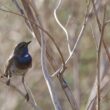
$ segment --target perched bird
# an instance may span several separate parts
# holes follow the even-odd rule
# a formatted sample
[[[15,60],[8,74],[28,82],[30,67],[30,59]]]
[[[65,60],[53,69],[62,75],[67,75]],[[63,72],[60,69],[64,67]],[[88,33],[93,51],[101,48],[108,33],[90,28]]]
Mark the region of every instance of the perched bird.
[[[10,78],[15,75],[19,75],[22,76],[22,82],[27,93],[26,96],[27,102],[29,99],[29,95],[24,82],[24,77],[28,70],[32,65],[32,58],[28,51],[28,45],[29,45],[31,41],[27,42],[22,42],[17,45],[14,50],[12,57],[9,59],[8,64],[6,68],[4,76],[8,78],[7,85],[11,84],[10,83]]]

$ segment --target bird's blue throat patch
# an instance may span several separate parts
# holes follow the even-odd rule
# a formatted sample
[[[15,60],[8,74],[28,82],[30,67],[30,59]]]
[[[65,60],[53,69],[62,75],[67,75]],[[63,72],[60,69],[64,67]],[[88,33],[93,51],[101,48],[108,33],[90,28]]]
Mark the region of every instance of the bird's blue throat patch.
[[[31,58],[30,54],[26,53],[28,54],[26,54],[22,56],[17,56],[17,63],[24,64],[28,63],[32,61],[32,56]]]
[[[31,65],[32,61],[32,57],[31,56],[28,52],[28,48],[26,47],[25,47],[21,49],[22,53],[23,54],[15,54],[16,67],[17,66],[20,68],[30,67],[28,66]]]

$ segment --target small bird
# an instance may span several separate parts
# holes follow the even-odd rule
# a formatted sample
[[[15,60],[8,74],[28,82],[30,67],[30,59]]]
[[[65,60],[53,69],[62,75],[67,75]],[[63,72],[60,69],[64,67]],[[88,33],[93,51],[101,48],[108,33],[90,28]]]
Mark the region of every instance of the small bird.
[[[7,85],[10,85],[10,78],[15,75],[23,76],[22,77],[22,82],[27,93],[25,97],[27,100],[28,102],[29,98],[29,95],[25,85],[24,80],[25,75],[30,67],[32,67],[32,58],[28,51],[28,45],[32,42],[30,41],[28,42],[22,42],[17,45],[14,50],[12,57],[9,59],[8,64],[6,68],[4,76],[8,78]]]

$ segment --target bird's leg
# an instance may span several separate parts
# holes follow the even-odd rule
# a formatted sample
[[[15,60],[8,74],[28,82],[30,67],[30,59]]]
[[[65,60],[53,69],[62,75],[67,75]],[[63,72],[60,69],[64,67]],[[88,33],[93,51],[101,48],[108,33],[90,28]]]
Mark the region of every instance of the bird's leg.
[[[4,74],[1,76],[0,77],[2,78],[7,77],[8,79],[6,83],[9,87],[10,83],[11,74],[7,73],[9,74]]]
[[[8,73],[7,75],[8,81],[6,83],[9,87],[10,83],[11,73]]]
[[[25,84],[24,80],[25,76],[25,73],[22,77],[22,81],[24,88],[26,92],[26,93],[25,97],[28,102],[29,100],[29,96],[28,91]]]
[[[6,75],[4,74],[0,76],[2,78],[6,77]]]
[[[10,84],[10,75],[8,75],[8,81],[6,83],[9,87]]]

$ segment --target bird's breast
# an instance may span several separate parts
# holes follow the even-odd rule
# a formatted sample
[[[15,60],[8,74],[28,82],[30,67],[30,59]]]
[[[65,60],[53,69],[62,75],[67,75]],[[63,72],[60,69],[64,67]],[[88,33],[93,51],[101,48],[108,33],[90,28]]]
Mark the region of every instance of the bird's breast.
[[[16,67],[20,68],[21,69],[27,69],[32,66],[32,57],[28,54],[23,55],[25,56],[18,56],[15,61]]]

